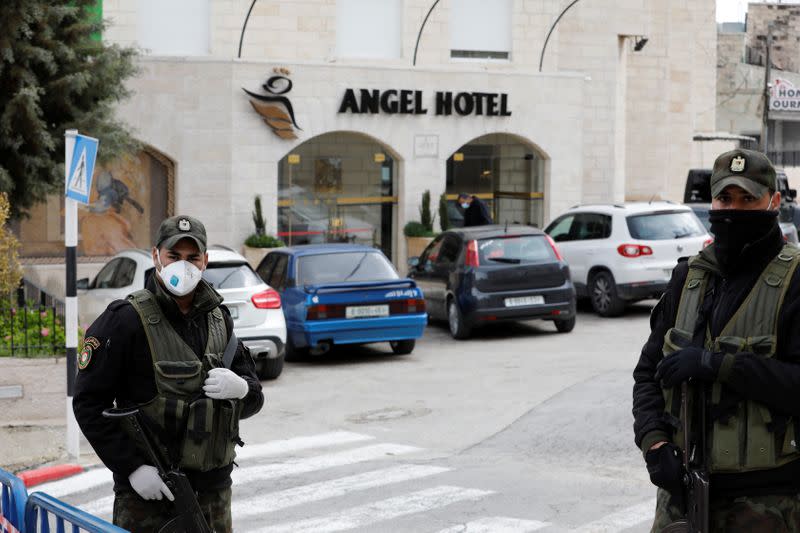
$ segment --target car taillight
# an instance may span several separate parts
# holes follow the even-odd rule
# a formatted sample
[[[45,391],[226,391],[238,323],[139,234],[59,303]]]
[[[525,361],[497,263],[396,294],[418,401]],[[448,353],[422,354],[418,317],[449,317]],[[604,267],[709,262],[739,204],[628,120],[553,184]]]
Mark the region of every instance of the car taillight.
[[[563,257],[560,253],[556,245],[554,240],[547,234],[545,234],[545,236],[552,249],[556,256],[558,260],[563,260]]]
[[[279,309],[281,306],[281,299],[279,293],[271,288],[252,296],[251,300],[255,307],[259,309]]]
[[[472,240],[468,242],[466,253],[465,262],[465,266],[472,267],[476,267],[480,266],[479,260],[477,240]]]
[[[652,249],[648,246],[641,245],[635,244],[621,244],[617,249],[619,254],[625,257],[632,258],[644,256],[652,255],[653,253]]]
[[[407,300],[398,300],[390,302],[390,314],[394,315],[397,314],[401,314],[424,313],[426,310],[426,303],[424,299],[409,299]]]
[[[710,245],[714,242],[713,238],[708,238],[710,239],[706,239],[703,244],[703,248],[704,248]]]
[[[337,318],[344,318],[346,315],[346,307],[343,305],[331,305],[320,304],[309,306],[307,310],[307,320],[317,320]]]

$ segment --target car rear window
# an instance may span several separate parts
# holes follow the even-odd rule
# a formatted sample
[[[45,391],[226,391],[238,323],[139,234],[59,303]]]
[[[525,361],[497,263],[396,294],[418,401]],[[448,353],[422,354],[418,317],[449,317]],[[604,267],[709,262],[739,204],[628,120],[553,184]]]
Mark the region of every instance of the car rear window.
[[[645,240],[664,240],[705,235],[705,229],[695,215],[689,211],[674,211],[672,212],[660,212],[629,216],[626,219],[631,238]]]
[[[513,264],[524,263],[536,263],[553,261],[557,259],[552,248],[544,236],[530,235],[523,236],[499,237],[478,240],[479,261],[481,265],[496,263],[509,263]]]
[[[203,279],[216,289],[228,289],[249,287],[262,284],[263,282],[256,274],[248,264],[244,263],[230,264],[232,263],[209,263],[206,269],[203,273]]]
[[[339,253],[303,256],[299,258],[299,267],[298,278],[301,285],[347,282],[382,281],[399,279],[398,274],[385,256],[378,252],[345,252]]]

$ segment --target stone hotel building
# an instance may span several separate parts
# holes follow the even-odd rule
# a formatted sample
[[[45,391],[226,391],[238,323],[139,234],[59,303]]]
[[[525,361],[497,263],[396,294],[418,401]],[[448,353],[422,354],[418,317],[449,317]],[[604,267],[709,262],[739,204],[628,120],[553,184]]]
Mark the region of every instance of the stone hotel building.
[[[120,107],[119,116],[135,128],[144,150],[96,171],[92,205],[81,209],[81,255],[86,258],[104,258],[123,248],[149,246],[158,223],[167,214],[187,213],[205,220],[211,242],[238,248],[253,230],[252,214],[255,195],[261,195],[268,231],[291,243],[338,241],[365,243],[382,248],[397,265],[404,264],[406,253],[402,227],[418,217],[423,191],[430,190],[434,214],[441,194],[446,194],[455,223],[459,215],[453,205],[456,193],[466,191],[484,197],[497,221],[542,226],[574,204],[658,198],[681,201],[687,168],[710,165],[717,151],[730,145],[695,141],[694,136],[715,131],[717,37],[714,0],[583,0],[570,7],[545,39],[569,0],[102,0],[103,15],[110,23],[103,40],[142,47],[141,73],[129,83],[135,95]],[[60,197],[41,205],[20,228],[26,257],[64,257]]]

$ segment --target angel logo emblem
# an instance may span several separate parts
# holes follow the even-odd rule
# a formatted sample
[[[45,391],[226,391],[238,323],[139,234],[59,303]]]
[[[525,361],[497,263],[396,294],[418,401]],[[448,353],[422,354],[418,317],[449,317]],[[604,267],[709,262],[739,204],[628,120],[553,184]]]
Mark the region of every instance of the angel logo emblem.
[[[289,71],[285,69],[275,69],[276,75],[271,77],[261,86],[268,95],[258,94],[242,88],[251,98],[250,102],[255,111],[260,115],[277,136],[283,139],[297,139],[296,130],[302,130],[296,121],[292,104],[286,94],[291,91],[293,85],[291,80],[283,74],[289,75]]]

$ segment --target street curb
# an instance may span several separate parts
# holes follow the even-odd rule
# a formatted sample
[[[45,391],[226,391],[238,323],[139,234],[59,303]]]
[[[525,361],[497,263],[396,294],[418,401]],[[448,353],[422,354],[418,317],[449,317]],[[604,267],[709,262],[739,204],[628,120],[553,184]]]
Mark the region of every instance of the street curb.
[[[23,471],[16,474],[24,483],[26,487],[30,487],[50,481],[56,480],[71,476],[83,472],[85,468],[76,464],[62,464]]]

